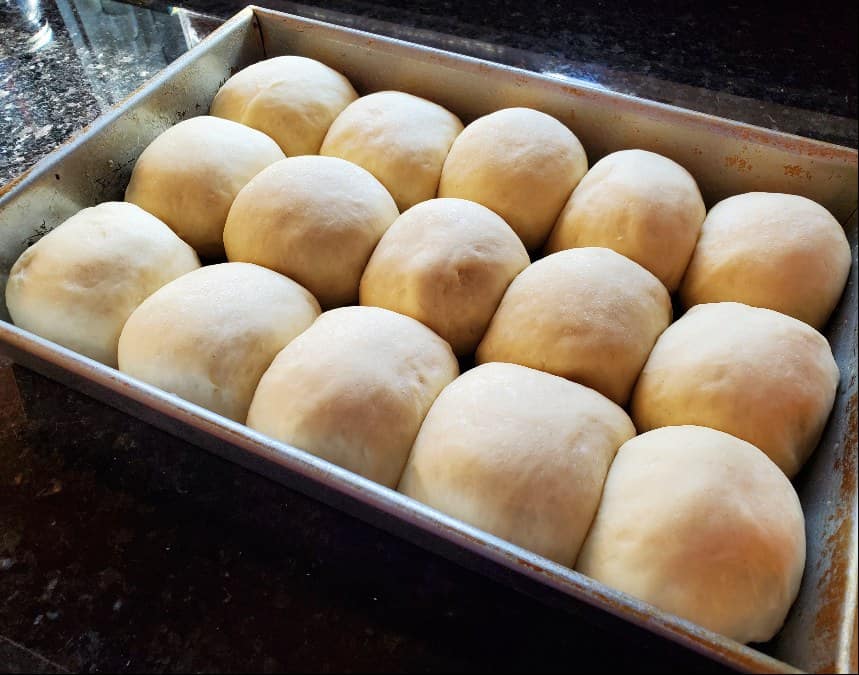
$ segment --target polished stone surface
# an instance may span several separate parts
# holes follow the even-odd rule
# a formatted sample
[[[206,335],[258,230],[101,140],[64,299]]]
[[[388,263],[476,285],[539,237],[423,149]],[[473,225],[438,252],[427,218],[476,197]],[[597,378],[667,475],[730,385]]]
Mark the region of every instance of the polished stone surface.
[[[631,3],[504,0],[488,10],[480,3],[423,0],[388,3],[330,0],[311,5],[271,0],[257,4],[502,62],[733,119],[853,147],[859,143],[857,124],[856,3],[780,8],[778,12],[748,4],[635,2]],[[0,185],[13,179],[188,48],[176,16],[168,13],[173,4],[157,0],[137,0],[133,6],[109,0],[14,0],[0,9]],[[227,18],[247,3],[234,0],[189,0],[178,5]],[[38,17],[28,16],[18,6],[38,6]]]
[[[222,460],[25,369],[0,360],[0,670],[165,671],[487,671],[706,671],[717,667],[660,640],[608,630],[584,618],[553,609]],[[504,62],[818,138],[856,146],[856,8],[806,7],[801,18],[786,8],[774,14],[739,4],[721,10],[676,2],[669,17],[664,3],[583,3],[503,1],[486,10],[474,3],[401,0],[395,7],[380,3],[339,0],[310,6],[275,1],[262,4]],[[22,1],[0,5],[0,186],[12,179],[188,48],[177,17],[165,12],[166,3],[141,2],[143,9],[104,0],[59,0],[39,3]],[[224,17],[245,3],[188,1],[187,6]],[[197,20],[200,36],[218,22]],[[22,12],[37,4],[41,13]]]

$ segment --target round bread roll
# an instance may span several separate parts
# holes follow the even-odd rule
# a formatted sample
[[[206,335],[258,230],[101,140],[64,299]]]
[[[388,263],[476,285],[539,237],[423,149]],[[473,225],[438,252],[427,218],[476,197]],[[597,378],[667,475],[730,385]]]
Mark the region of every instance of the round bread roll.
[[[609,249],[601,248],[580,248],[555,253],[529,265],[509,286],[476,353],[477,363],[496,361],[515,363],[558,375],[595,389],[620,405],[624,405],[656,339],[671,322],[672,308],[668,291],[654,276],[638,264]]]
[[[463,128],[460,120],[445,108],[422,98],[398,91],[383,91],[364,96],[349,105],[337,118],[331,126],[320,149],[320,154],[339,157],[357,164],[372,173],[391,193],[400,211],[436,196],[442,166],[453,141]]]
[[[607,471],[619,446],[636,434],[628,415],[618,406],[591,389],[539,371],[512,364],[489,363],[470,370],[448,385],[435,401],[421,428],[399,485],[399,491],[445,513],[562,564],[572,567],[597,509]]]
[[[252,397],[260,378],[279,351],[314,322],[320,311],[318,303],[308,291],[290,279],[265,268],[245,263],[223,263],[202,268],[181,277],[164,286],[146,300],[131,314],[121,334],[118,351],[119,370],[233,420],[244,423]]]
[[[474,121],[459,135],[451,148],[443,168],[438,193],[440,197],[456,197],[478,202],[498,213],[514,230],[530,251],[542,246],[564,204],[587,170],[587,157],[579,140],[567,127],[551,116],[529,108],[508,108],[489,114]]]
[[[360,279],[368,260],[380,238],[399,214],[393,199],[381,183],[361,167],[335,157],[302,156],[283,160],[268,167],[249,182],[239,193],[228,215],[224,231],[224,245],[229,260],[251,262],[273,269],[296,280],[315,295],[324,309],[357,302]]]
[[[621,447],[608,473],[599,509],[576,564],[576,570],[601,582],[742,643],[768,641],[780,629],[799,589],[805,561],[804,519],[800,502],[790,482],[765,455],[751,444],[721,432],[695,425],[662,428],[633,438]]]
[[[288,55],[267,59],[248,66],[231,77],[218,91],[211,105],[210,115],[235,121],[260,131],[274,139],[287,156],[317,154],[331,123],[346,106],[357,98],[357,94],[347,78],[319,61],[299,56]]]
[[[439,392],[458,375],[458,364],[448,344],[414,319],[380,308],[354,306],[330,310],[279,353],[260,381],[248,414],[248,426],[391,488],[397,485],[415,437],[426,414]]]
[[[731,301],[772,309],[797,318],[816,328],[822,328],[838,302],[847,280],[851,262],[850,248],[843,229],[836,219],[822,206],[802,196],[774,193],[748,193],[725,199],[711,209],[702,227],[700,238],[680,289],[682,302],[687,308],[697,304]]]
[[[499,216],[479,204],[460,199],[433,199],[414,206],[399,217],[385,234],[371,257],[361,280],[360,304],[383,307],[415,318],[432,329],[449,343],[457,355],[472,354],[482,337],[508,285],[531,262],[519,238]]]
[[[551,252],[580,247],[595,246],[611,248],[640,264],[652,273],[672,292],[677,289],[691,257],[706,213],[704,202],[694,178],[682,166],[659,154],[642,150],[625,150],[610,154],[599,161],[590,169],[575,189],[561,212],[547,243],[547,251]]]
[[[241,188],[266,166],[284,158],[284,154],[273,140],[264,134],[235,122],[214,117],[203,116],[185,120],[168,129],[147,146],[136,162],[125,195],[126,201],[136,204],[162,220],[202,256],[214,257],[223,256],[223,228],[230,206]]]
[[[720,430],[747,441],[762,450],[790,477],[794,476],[817,445],[833,404],[839,379],[839,371],[826,339],[807,324],[777,312],[736,303],[718,303],[695,306],[664,332],[656,343],[635,387],[631,410],[637,428],[641,431],[678,424],[695,424]]]
[[[164,223],[135,205],[121,202],[106,202],[94,207],[83,209],[61,224],[23,252],[11,269],[6,289],[6,303],[13,322],[20,327],[114,368],[117,363],[117,344],[124,324],[131,313],[142,301],[166,283],[200,266],[194,251],[170,230]]]

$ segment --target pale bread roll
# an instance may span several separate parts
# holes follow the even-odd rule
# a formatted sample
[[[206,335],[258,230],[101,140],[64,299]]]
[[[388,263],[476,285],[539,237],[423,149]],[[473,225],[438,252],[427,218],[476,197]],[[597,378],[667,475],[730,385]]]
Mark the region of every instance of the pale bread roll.
[[[109,366],[117,365],[117,345],[121,331],[128,317],[141,302],[166,283],[199,267],[199,261],[193,249],[176,236],[164,223],[135,205],[122,202],[108,202],[80,211],[61,224],[23,252],[11,269],[6,289],[6,303],[14,324]]]
[[[822,335],[805,323],[774,311],[735,303],[716,303],[695,306],[663,333],[655,345],[636,385],[631,404],[632,416],[639,431],[680,424],[692,424],[714,428],[745,440],[761,449],[790,477],[794,476],[817,445],[833,404],[839,379],[839,372],[828,343]]]
[[[458,364],[448,344],[427,328],[413,319],[384,309],[371,307],[344,307],[326,312],[306,331],[281,351],[261,379],[248,414],[248,426],[391,488],[396,486],[421,423],[439,392],[458,375]]]
[[[364,169],[347,161],[333,157],[303,156],[286,159],[272,164],[255,177],[239,192],[228,215],[224,231],[224,246],[229,260],[251,262],[273,269],[297,281],[313,293],[324,309],[357,302],[360,279],[368,260],[380,238],[399,214],[394,201],[383,185]]]
[[[578,248],[552,254],[530,265],[509,286],[476,353],[477,363],[496,361],[515,363],[558,375],[595,389],[620,405],[624,405],[656,339],[671,322],[672,309],[668,291],[654,276],[638,264],[607,248]]]
[[[387,188],[395,200],[399,210],[403,211],[418,203],[435,197],[443,164],[452,143],[463,128],[459,118],[444,108],[428,100],[399,91],[382,91],[359,98],[348,106],[331,125],[320,150],[320,154],[342,158],[357,164],[370,172]]]
[[[610,248],[637,262],[652,273],[672,292],[678,287],[691,257],[706,213],[705,206],[696,182],[686,169],[668,158],[652,152],[634,149],[615,152],[599,160],[588,172],[575,189],[560,214],[546,246],[548,253],[571,248],[594,246]]]
[[[317,154],[331,123],[347,105],[357,98],[357,94],[346,77],[321,62],[305,57],[289,55],[271,58],[250,65],[229,78],[216,94],[210,109],[210,115],[235,121],[265,133],[277,142],[283,152],[288,156]]]
[[[244,422],[252,397],[260,378],[279,351],[313,322],[319,314],[319,305],[310,293],[294,281],[265,268],[245,263],[225,263],[204,267],[181,277],[164,286],[142,303],[130,316],[119,339],[118,360],[121,371],[236,421]]]
[[[273,140],[261,132],[231,121],[209,116],[203,116],[185,120],[166,130],[147,146],[136,162],[125,195],[126,201],[136,204],[162,220],[203,257],[223,256],[223,229],[230,206],[241,188],[267,165],[284,158],[284,154]]]
[[[802,196],[774,193],[748,193],[724,199],[711,209],[702,227],[700,238],[680,289],[682,302],[687,308],[697,304],[731,301],[772,309],[797,318],[818,329],[823,327],[838,302],[847,280],[851,262],[850,248],[843,229],[836,219],[822,206]]]
[[[551,116],[529,108],[508,108],[491,113],[474,121],[457,137],[444,164],[438,193],[439,197],[456,197],[478,202],[499,214],[519,236],[528,250],[534,250],[542,246],[566,201],[588,169],[586,153],[576,136],[563,124]]]
[[[572,566],[597,509],[605,477],[617,449],[636,434],[630,419],[621,408],[591,389],[539,371],[512,364],[489,363],[466,372],[443,390],[425,418],[399,485],[399,491],[445,513],[562,564]]]
[[[458,356],[473,353],[510,282],[530,261],[524,246],[507,224],[495,213],[476,203],[458,199],[433,199],[414,206],[399,217],[381,239],[364,272],[360,288],[360,304],[383,307],[413,317],[428,326],[448,342]]]
[[[790,482],[776,466],[754,446],[722,432],[696,426],[666,427],[640,435],[622,445],[609,471],[597,514],[575,566],[578,572],[742,643],[768,641],[780,629],[799,589],[805,561],[804,519],[800,502]]]

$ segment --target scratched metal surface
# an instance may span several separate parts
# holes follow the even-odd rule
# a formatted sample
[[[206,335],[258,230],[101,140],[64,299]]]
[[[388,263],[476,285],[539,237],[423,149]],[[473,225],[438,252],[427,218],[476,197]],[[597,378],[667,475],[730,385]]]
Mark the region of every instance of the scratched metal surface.
[[[361,93],[395,88],[431,98],[459,114],[464,122],[501,107],[523,104],[553,114],[573,129],[586,147],[591,163],[617,149],[639,147],[662,153],[686,166],[698,180],[708,206],[728,195],[754,190],[800,193],[822,203],[845,224],[854,260],[847,290],[826,332],[842,372],[835,409],[820,446],[796,481],[807,519],[808,563],[799,597],[782,632],[766,645],[743,646],[616,592],[574,572],[437,513],[409,499],[291,447],[286,446],[10,325],[5,305],[0,301],[0,350],[21,363],[236,462],[550,602],[603,621],[625,620],[744,671],[767,672],[791,670],[856,672],[857,497],[856,490],[857,401],[857,154],[854,150],[799,138],[386,38],[254,8],[242,12],[93,125],[4,189],[0,199],[0,281],[4,288],[9,269],[23,249],[79,209],[108,199],[121,199],[132,165],[144,147],[168,126],[184,118],[205,113],[216,90],[230,74],[258,59],[290,52],[320,59],[347,75]]]

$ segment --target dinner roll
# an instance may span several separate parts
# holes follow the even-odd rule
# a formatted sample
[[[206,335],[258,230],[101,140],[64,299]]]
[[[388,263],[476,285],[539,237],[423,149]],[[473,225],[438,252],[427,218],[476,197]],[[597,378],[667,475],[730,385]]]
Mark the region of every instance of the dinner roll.
[[[361,278],[360,304],[383,307],[412,317],[425,324],[450,343],[455,353],[461,355],[473,353],[510,282],[530,261],[524,246],[507,224],[492,211],[476,203],[458,199],[433,199],[414,206],[399,217],[382,238]]]
[[[235,122],[214,117],[203,116],[188,119],[168,129],[147,146],[136,162],[125,195],[126,201],[136,204],[161,219],[202,256],[215,257],[224,255],[223,230],[228,211],[239,190],[256,174],[270,164],[285,157],[273,139],[260,132]]]
[[[117,344],[122,328],[131,312],[148,296],[169,281],[199,267],[197,255],[162,222],[133,204],[118,202],[108,202],[80,211],[61,224],[23,252],[11,269],[6,289],[6,303],[12,319],[18,326],[109,366],[117,365]]]
[[[696,304],[733,301],[776,310],[799,319],[818,329],[823,327],[839,299],[847,280],[851,262],[850,248],[841,224],[822,206],[802,196],[759,192],[739,195],[721,201],[711,209],[702,227],[700,238],[680,289],[682,301],[688,307]]]
[[[601,582],[742,643],[768,641],[780,629],[799,589],[805,561],[805,529],[800,502],[790,482],[765,455],[751,444],[721,432],[695,425],[662,428],[633,438],[621,447],[608,473],[599,509],[578,559],[576,570]]]
[[[706,211],[704,203],[694,178],[679,164],[658,154],[642,150],[623,150],[604,157],[591,168],[575,189],[560,214],[545,248],[550,252],[579,247],[596,246],[611,248],[640,264],[652,273],[672,292],[678,287],[691,257]]]
[[[353,306],[328,311],[279,353],[261,379],[248,414],[248,426],[391,488],[396,486],[421,423],[437,394],[458,375],[458,364],[448,344],[427,328],[413,319],[381,308]]]
[[[551,116],[529,108],[508,108],[491,113],[472,122],[456,139],[445,162],[439,186],[439,197],[457,197],[478,202],[498,213],[514,230],[530,251],[542,246],[566,200],[587,171],[587,157],[579,140],[567,127]]]
[[[130,315],[119,341],[119,370],[233,420],[244,422],[252,397],[260,378],[280,350],[312,323],[319,314],[319,305],[310,293],[292,280],[265,268],[245,263],[223,263],[202,268],[178,278],[155,292]]]
[[[324,308],[356,303],[361,276],[373,250],[382,235],[399,214],[393,199],[381,183],[360,167],[337,157],[301,156],[282,160],[264,169],[240,191],[228,215],[224,231],[224,245],[229,260],[250,262],[265,266],[293,278],[313,293]]]
[[[461,120],[441,106],[422,98],[398,91],[383,91],[364,96],[351,103],[337,118],[331,126],[320,149],[320,154],[339,157],[355,163],[369,171],[388,189],[401,211],[436,196],[441,169],[452,142],[462,129]]]
[[[314,154],[318,152],[328,128],[340,112],[358,96],[346,77],[321,62],[300,56],[289,55],[271,58],[250,65],[229,78],[217,93],[211,105],[210,114],[238,122],[258,130],[273,138],[287,156]]]
[[[466,372],[443,390],[429,411],[417,437],[399,487],[401,492],[445,513],[562,564],[572,567],[597,508],[605,477],[617,449],[636,434],[630,419],[621,408],[593,390],[546,373],[513,364],[489,363]]]
[[[496,361],[516,363],[564,377],[593,388],[617,403],[624,404],[657,338],[671,321],[672,309],[668,291],[654,276],[638,264],[609,249],[601,248],[578,248],[552,254],[530,265],[509,286],[476,353],[477,363]]]
[[[718,429],[750,442],[764,452],[791,478],[797,473],[818,442],[833,404],[839,379],[839,372],[826,339],[807,324],[777,312],[736,303],[718,303],[695,306],[666,330],[658,340],[641,374],[632,398],[632,416],[639,431],[680,424],[694,424]]]

